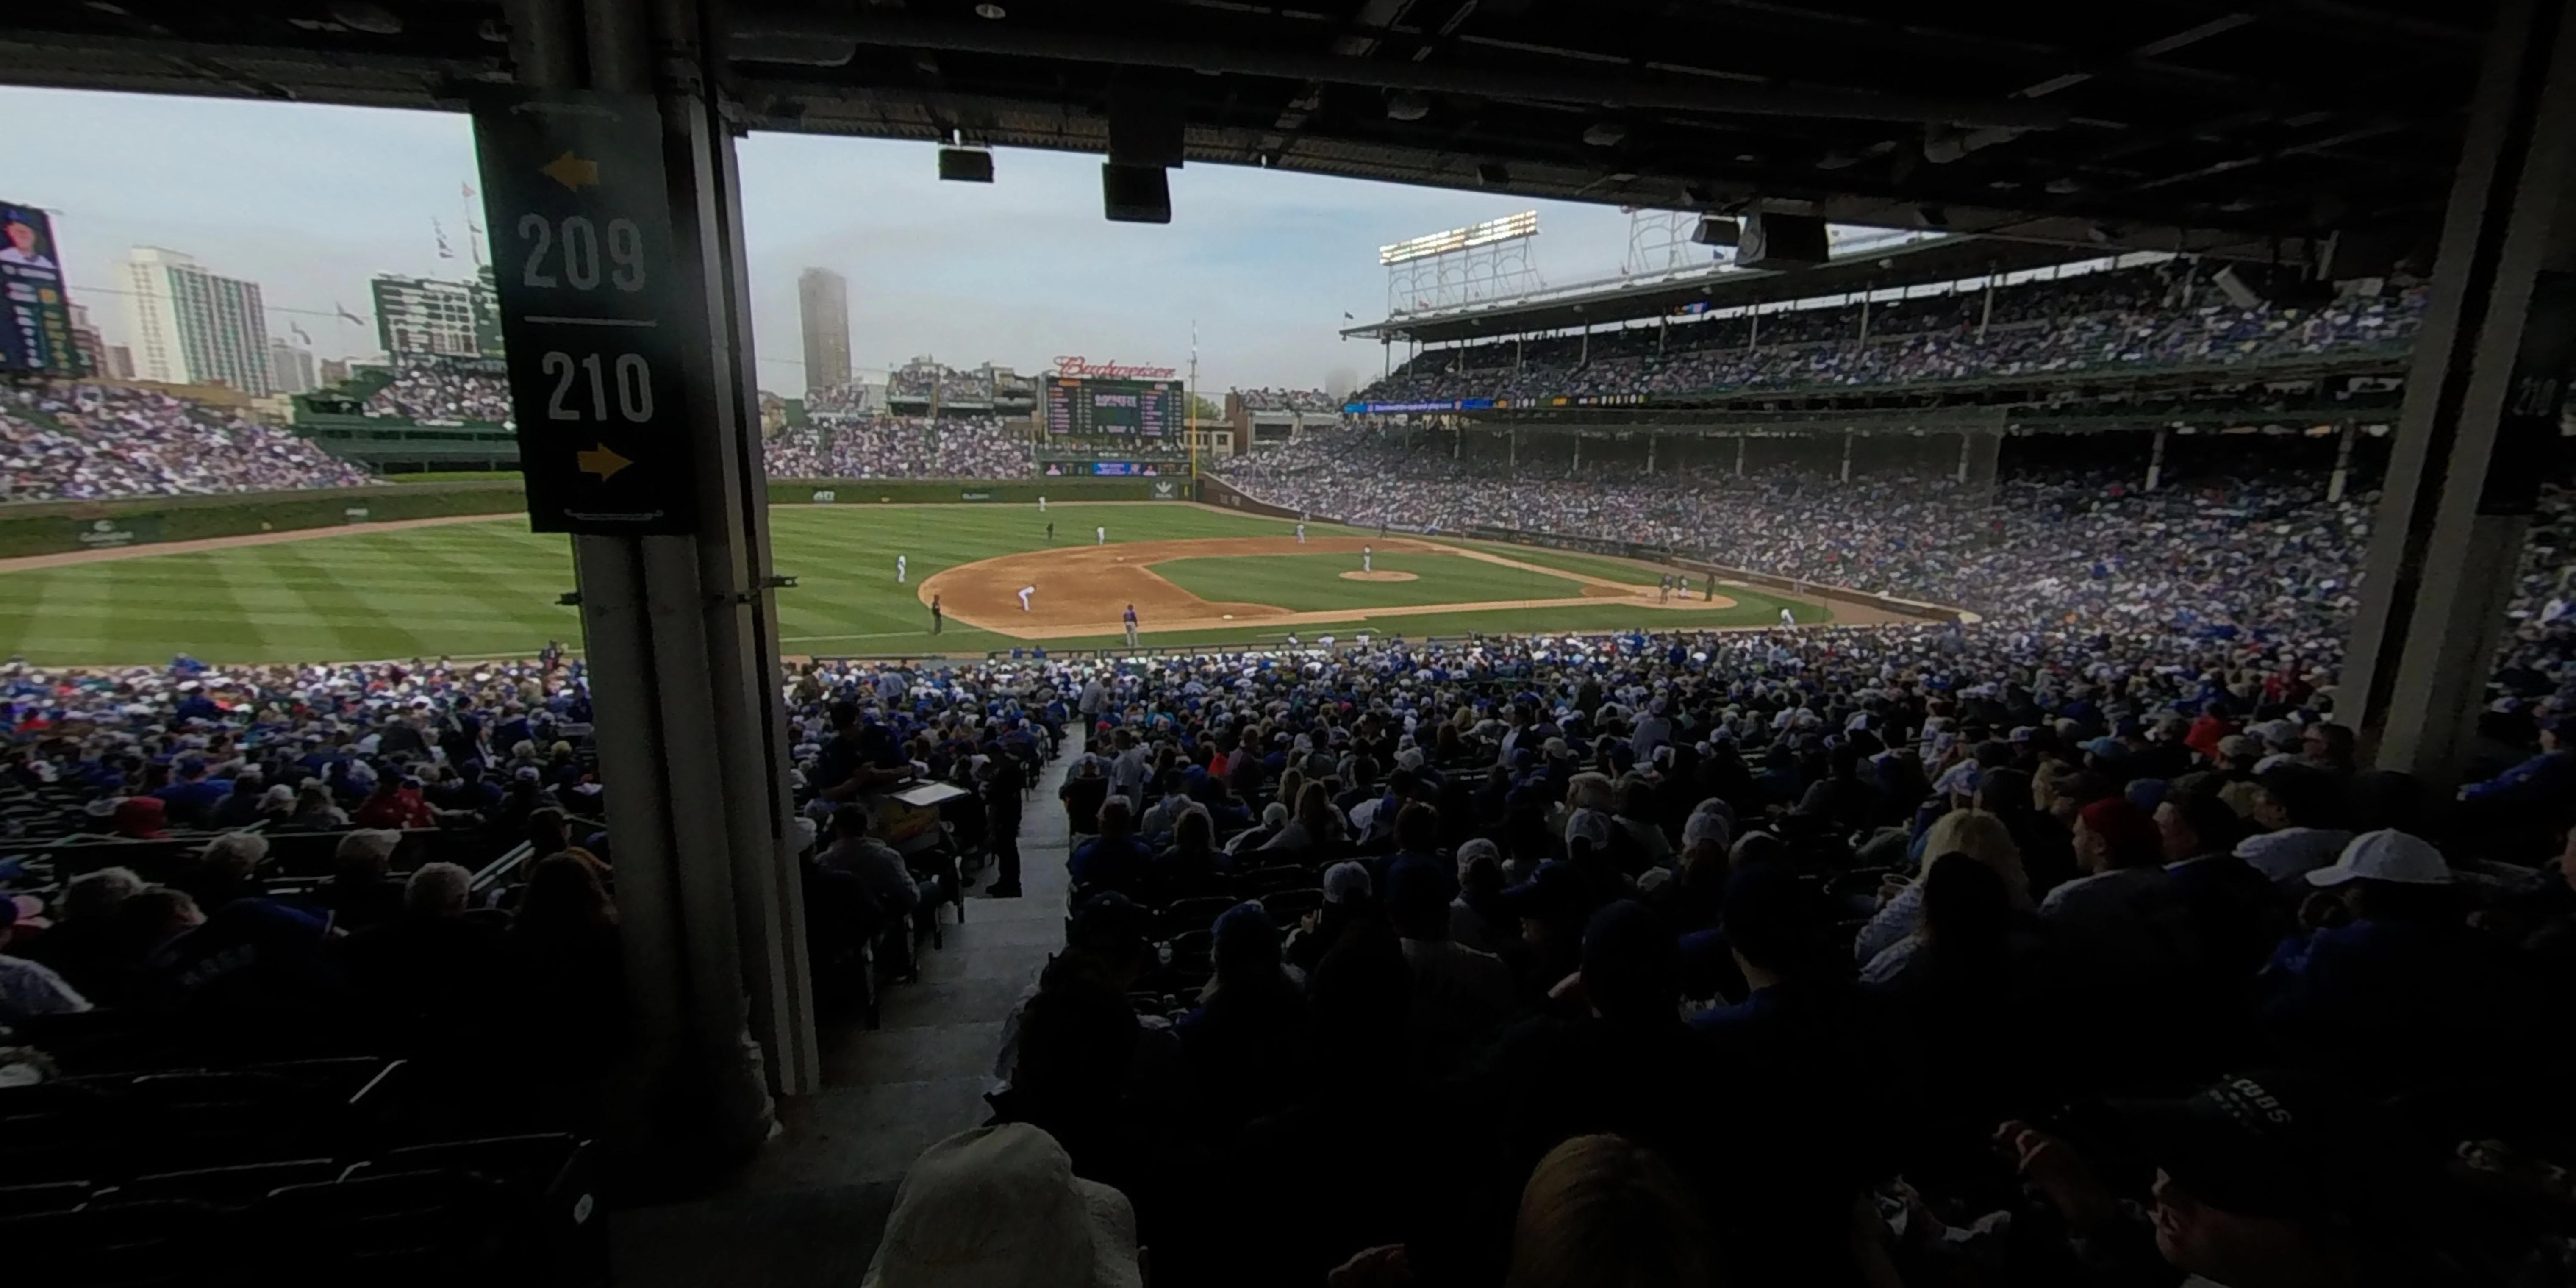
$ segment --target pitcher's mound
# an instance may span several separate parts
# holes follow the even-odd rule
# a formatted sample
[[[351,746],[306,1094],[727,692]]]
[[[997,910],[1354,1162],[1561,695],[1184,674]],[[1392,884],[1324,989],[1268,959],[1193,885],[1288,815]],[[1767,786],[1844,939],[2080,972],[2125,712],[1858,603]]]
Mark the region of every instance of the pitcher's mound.
[[[1383,571],[1346,571],[1339,574],[1340,578],[1354,581],[1375,582],[1406,582],[1418,579],[1416,574],[1409,572],[1387,570]]]

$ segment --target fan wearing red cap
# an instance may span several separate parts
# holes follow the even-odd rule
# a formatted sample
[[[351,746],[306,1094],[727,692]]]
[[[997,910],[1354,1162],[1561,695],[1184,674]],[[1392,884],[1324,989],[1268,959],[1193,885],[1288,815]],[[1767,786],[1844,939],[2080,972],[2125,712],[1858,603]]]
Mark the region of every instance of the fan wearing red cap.
[[[2109,970],[2129,978],[2154,974],[2178,964],[2168,931],[2179,919],[2180,897],[2163,865],[2163,840],[2151,814],[2125,797],[2113,795],[2092,802],[2078,811],[2073,850],[2085,875],[2052,888],[2040,904],[2041,916],[2067,930],[2070,943],[2079,944]]]

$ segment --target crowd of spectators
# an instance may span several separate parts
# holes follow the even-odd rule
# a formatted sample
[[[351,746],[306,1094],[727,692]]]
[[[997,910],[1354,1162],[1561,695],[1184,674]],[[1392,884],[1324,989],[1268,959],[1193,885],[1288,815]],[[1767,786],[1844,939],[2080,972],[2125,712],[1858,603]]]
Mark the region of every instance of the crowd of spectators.
[[[505,368],[497,360],[466,360],[427,356],[405,356],[393,367],[390,380],[363,403],[364,415],[422,420],[512,423],[513,411]]]
[[[993,400],[993,383],[989,369],[958,370],[924,360],[916,360],[890,373],[887,388],[889,401],[922,402],[936,401],[942,405],[989,406]]]
[[[2319,306],[2236,305],[2216,287],[2167,264],[1998,287],[1989,318],[1982,293],[1969,292],[1689,322],[1527,342],[1496,341],[1424,352],[1354,397],[1389,402],[1463,398],[1686,393],[1718,389],[1879,384],[2074,371],[2110,366],[2232,364],[2400,344],[2412,337],[2424,310],[2424,288],[2378,283]]]
[[[1252,411],[1282,411],[1327,413],[1339,410],[1341,402],[1322,390],[1302,389],[1274,389],[1266,388],[1232,390],[1244,409]]]
[[[75,383],[17,384],[0,391],[0,501],[90,500],[159,495],[245,492],[358,485],[370,481],[365,470],[333,457],[307,439],[216,407],[152,391]]]
[[[227,1050],[351,1050],[413,1055],[445,1067],[476,1067],[501,1053],[569,1080],[535,1098],[581,1118],[582,1081],[613,1053],[624,1013],[606,841],[600,830],[601,787],[582,753],[591,718],[582,668],[551,645],[532,663],[210,667],[182,657],[168,667],[86,672],[0,666],[1,794],[14,848],[39,857],[0,864],[0,884],[19,921],[0,960],[0,1025],[98,1009],[198,1036]],[[317,833],[331,864],[324,878],[279,869],[272,850]],[[473,874],[525,846],[516,874],[477,889]]]
[[[1031,447],[1026,438],[1005,428],[1001,418],[947,416],[939,418],[895,417],[838,420],[785,430],[764,445],[768,472],[772,478],[914,478],[1000,479],[1027,476],[1031,471]]]
[[[2105,634],[2142,650],[2212,638],[2254,637],[2277,644],[2300,672],[2333,672],[2350,626],[2377,493],[2364,477],[2331,502],[2324,471],[2270,465],[2253,449],[2223,469],[2169,473],[2157,492],[2143,490],[2140,471],[2118,466],[2008,468],[1993,481],[1961,483],[1946,475],[1899,473],[1854,477],[1809,470],[1576,471],[1562,462],[1516,470],[1489,456],[1456,458],[1399,434],[1350,429],[1316,433],[1221,465],[1226,478],[1256,498],[1343,522],[1455,533],[1477,524],[1667,547],[1717,564],[1973,610],[1987,618],[1984,628],[2055,640]],[[2503,670],[2520,695],[2537,696],[2576,680],[2576,495],[2561,478],[2546,485],[2514,600]]]
[[[2576,757],[2557,742],[2576,694],[2555,693],[2492,734],[2518,766],[2449,802],[2401,775],[2359,769],[2333,694],[2284,643],[2241,633],[2146,647],[2115,635],[1921,627],[1831,628],[1432,645],[1389,639],[1337,654],[1209,656],[1048,668],[1088,734],[1064,791],[1076,901],[1067,938],[1007,1027],[991,1124],[926,1154],[893,1224],[937,1220],[935,1174],[998,1133],[1039,1129],[1059,1185],[1087,1184],[1109,1245],[1149,1249],[1155,1282],[1254,1284],[2038,1285],[2566,1283],[2568,1140],[2550,1008],[2576,980],[2576,848],[2566,832]],[[1033,1271],[1018,1240],[941,1251],[998,1283]],[[885,1282],[922,1267],[923,1247],[889,1242]]]
[[[807,390],[804,400],[808,415],[839,416],[853,416],[871,411],[866,386],[854,383],[835,387]]]

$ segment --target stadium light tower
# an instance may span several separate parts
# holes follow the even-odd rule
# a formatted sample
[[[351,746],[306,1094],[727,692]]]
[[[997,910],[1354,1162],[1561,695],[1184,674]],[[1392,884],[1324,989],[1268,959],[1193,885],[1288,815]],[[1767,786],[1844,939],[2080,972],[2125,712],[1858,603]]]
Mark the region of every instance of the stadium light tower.
[[[1529,258],[1530,244],[1539,231],[1537,211],[1528,211],[1380,247],[1380,262],[1388,271],[1387,315],[1395,317],[1498,299],[1539,289],[1543,284]]]

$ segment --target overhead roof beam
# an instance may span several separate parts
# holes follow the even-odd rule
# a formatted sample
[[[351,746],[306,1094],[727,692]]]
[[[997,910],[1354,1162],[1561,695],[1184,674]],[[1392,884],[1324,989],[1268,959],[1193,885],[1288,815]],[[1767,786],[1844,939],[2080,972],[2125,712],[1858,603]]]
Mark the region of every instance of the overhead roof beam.
[[[2050,130],[2064,123],[2065,114],[2044,104],[1876,94],[1862,91],[1714,82],[1668,83],[1623,76],[1525,69],[1490,69],[1406,61],[1382,62],[1270,49],[1095,35],[1002,24],[970,25],[887,16],[843,17],[802,13],[741,13],[731,19],[736,35],[789,35],[848,39],[870,45],[1270,77],[1296,81],[1598,105],[1609,104],[1664,110]]]

